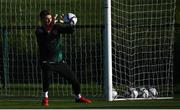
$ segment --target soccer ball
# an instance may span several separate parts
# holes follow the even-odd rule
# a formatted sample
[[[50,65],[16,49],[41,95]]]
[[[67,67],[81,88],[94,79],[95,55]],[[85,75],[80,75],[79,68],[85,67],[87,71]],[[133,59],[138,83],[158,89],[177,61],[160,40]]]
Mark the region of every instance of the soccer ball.
[[[149,87],[149,92],[152,97],[157,97],[158,93],[156,89],[156,88],[151,87],[150,89]]]
[[[64,19],[63,19],[65,24],[76,25],[77,21],[77,18],[75,14],[71,13],[68,13],[64,15]]]
[[[142,92],[142,96],[140,97],[144,98],[148,98],[149,97],[149,93],[147,89],[145,88],[141,88],[140,91]]]
[[[132,98],[137,98],[138,96],[138,90],[137,92],[136,88],[129,88],[129,94],[130,92],[129,97]]]
[[[114,88],[112,91],[112,96],[114,99],[117,98],[118,93],[117,92]]]
[[[142,98],[148,98],[149,96],[149,92],[146,88],[142,87],[138,89],[139,93],[139,96],[137,97]]]
[[[138,96],[138,91],[135,89],[131,91],[131,93],[130,97],[133,98],[137,98]]]

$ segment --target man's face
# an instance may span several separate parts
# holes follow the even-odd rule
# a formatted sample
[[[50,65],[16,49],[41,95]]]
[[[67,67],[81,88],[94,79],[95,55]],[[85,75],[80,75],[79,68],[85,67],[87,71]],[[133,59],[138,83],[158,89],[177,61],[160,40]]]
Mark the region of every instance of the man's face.
[[[43,24],[46,24],[44,25],[48,26],[52,23],[53,19],[52,20],[52,15],[46,15],[44,19],[42,20]]]

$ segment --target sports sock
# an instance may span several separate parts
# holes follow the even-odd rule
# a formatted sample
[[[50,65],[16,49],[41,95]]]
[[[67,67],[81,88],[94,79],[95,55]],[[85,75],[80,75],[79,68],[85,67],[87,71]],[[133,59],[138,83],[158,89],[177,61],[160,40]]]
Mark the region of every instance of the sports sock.
[[[81,98],[81,94],[77,94],[79,95],[75,95],[75,99],[80,99]]]
[[[43,92],[43,97],[48,98],[48,90],[47,92]]]

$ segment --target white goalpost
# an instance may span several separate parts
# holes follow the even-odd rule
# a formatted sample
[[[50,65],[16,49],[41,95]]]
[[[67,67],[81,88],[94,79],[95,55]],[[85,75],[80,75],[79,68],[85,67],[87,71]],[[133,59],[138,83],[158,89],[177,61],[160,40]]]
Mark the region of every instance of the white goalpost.
[[[176,0],[134,0],[106,0],[105,9],[105,40],[104,45],[106,48],[104,54],[104,59],[105,89],[105,95],[109,101],[129,99],[129,100],[154,99],[169,99],[173,98],[173,58],[174,36],[175,9]]]
[[[104,93],[107,98],[107,99],[111,101],[112,99],[112,51],[111,44],[112,46],[111,39],[112,39],[111,36],[112,38],[111,31],[111,0],[106,0],[105,5],[105,21],[104,25],[105,23],[104,39],[104,92],[106,93]]]

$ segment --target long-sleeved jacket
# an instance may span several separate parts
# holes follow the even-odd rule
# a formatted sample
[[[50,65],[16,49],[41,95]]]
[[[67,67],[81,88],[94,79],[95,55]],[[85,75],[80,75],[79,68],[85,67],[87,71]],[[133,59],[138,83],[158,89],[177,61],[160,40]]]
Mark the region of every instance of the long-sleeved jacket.
[[[39,44],[40,57],[40,61],[56,62],[60,62],[63,58],[63,54],[61,46],[60,39],[61,38],[60,34],[65,33],[72,34],[74,31],[74,27],[69,25],[66,25],[54,24],[50,32],[48,32],[46,31],[44,26],[38,27],[35,32],[37,38],[38,46]]]

